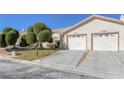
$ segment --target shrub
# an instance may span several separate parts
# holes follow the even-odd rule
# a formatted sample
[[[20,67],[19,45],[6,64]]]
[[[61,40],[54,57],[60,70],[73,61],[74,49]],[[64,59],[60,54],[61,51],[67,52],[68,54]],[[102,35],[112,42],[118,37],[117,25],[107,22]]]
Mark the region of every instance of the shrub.
[[[51,42],[49,43],[53,42],[52,36],[52,32],[50,28],[48,28],[45,24],[41,23],[38,23],[34,24],[35,25],[29,27],[28,30],[28,35],[26,37],[26,42],[30,45],[31,45],[37,42],[36,46],[40,47],[41,49],[42,47],[42,43],[45,42]],[[33,39],[34,37],[34,41]],[[30,34],[32,35],[29,35]]]
[[[0,47],[2,48],[7,46],[6,42],[5,41],[5,35],[4,34],[0,34]]]
[[[8,46],[9,45],[12,46],[10,45],[15,45],[15,44],[17,40],[17,34],[15,32],[11,31],[7,33],[5,37],[5,40]]]
[[[5,29],[4,27],[3,34],[5,35],[10,32],[15,32],[18,39],[19,37],[19,32],[16,30],[10,27],[6,27]]]
[[[5,41],[7,45],[15,45],[16,42],[19,37],[19,32],[16,30],[10,27],[6,27],[3,31],[3,35],[5,35]],[[10,35],[10,36],[9,37],[9,35]]]
[[[47,29],[49,28],[44,24],[42,23],[37,23],[36,24],[35,23],[33,27],[33,31],[37,36],[42,30]]]
[[[29,32],[26,36],[26,42],[30,45],[31,45],[37,42],[36,36],[33,32]]]
[[[50,42],[50,40],[53,41],[51,39],[52,35],[50,31],[48,30],[44,30],[38,34],[37,37],[39,42]]]
[[[13,30],[11,27],[7,27],[3,29],[3,34],[5,35],[9,32]]]

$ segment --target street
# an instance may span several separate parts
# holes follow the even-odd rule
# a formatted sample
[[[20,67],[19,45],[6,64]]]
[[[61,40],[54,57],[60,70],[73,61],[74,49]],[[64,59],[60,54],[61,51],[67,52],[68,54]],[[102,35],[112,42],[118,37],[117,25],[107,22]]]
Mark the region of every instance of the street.
[[[89,79],[91,78],[93,79],[94,77],[85,76],[76,74],[69,73],[55,70],[50,70],[52,69],[45,68],[41,66],[35,65],[28,63],[22,64],[24,63],[13,62],[9,60],[1,60],[0,58],[0,78],[3,79],[84,79],[82,78],[87,79],[85,78]]]

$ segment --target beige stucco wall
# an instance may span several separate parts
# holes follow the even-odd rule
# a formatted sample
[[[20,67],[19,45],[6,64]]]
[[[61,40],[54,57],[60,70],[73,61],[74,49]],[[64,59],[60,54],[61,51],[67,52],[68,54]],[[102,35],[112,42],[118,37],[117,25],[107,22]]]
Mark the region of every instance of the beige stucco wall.
[[[66,36],[69,35],[75,34],[75,32],[79,34],[87,34],[87,49],[91,49],[91,34],[94,33],[100,33],[104,31],[109,32],[119,32],[119,38],[120,36],[119,42],[119,44],[120,42],[119,47],[120,45],[119,50],[124,50],[124,25],[114,23],[110,22],[97,19],[95,19],[86,24],[77,28],[76,29],[71,31],[72,32],[67,33],[64,35],[64,39],[63,44],[64,42],[64,48],[66,48],[67,44]]]

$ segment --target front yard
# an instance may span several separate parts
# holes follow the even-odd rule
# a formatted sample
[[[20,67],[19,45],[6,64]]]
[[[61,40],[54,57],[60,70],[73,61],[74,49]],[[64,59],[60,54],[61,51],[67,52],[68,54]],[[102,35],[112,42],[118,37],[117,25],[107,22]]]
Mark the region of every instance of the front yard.
[[[19,56],[18,54],[16,58],[18,59],[27,60],[29,60],[30,61],[38,59],[52,54],[56,52],[58,50],[38,50],[38,57],[37,54],[37,50],[33,49],[35,50],[29,50],[19,51]]]

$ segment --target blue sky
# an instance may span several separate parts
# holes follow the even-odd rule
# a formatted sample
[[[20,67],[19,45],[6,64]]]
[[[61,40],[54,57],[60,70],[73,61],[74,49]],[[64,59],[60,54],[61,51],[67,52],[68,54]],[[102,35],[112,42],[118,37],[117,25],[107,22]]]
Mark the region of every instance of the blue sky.
[[[23,29],[21,28],[25,29],[25,31],[27,30],[28,26],[33,25],[33,24],[38,22],[42,22],[49,26],[51,28],[62,28],[70,26],[90,16],[92,14],[0,14],[0,31],[1,31],[6,27],[12,27],[19,30],[19,29]],[[121,18],[120,17],[120,14],[101,14],[99,15],[110,17],[117,19]]]

